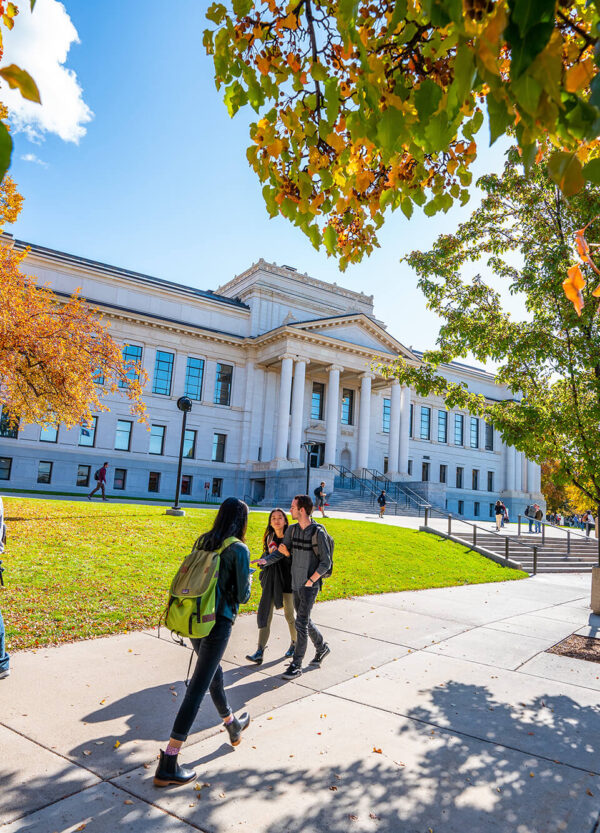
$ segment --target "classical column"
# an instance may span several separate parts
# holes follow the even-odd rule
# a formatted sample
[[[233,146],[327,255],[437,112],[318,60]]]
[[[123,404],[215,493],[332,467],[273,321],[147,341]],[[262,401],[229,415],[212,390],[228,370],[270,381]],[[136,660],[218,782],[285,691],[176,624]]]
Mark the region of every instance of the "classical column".
[[[514,446],[505,445],[505,453],[506,457],[505,460],[506,466],[505,489],[508,491],[515,491],[515,485],[516,458],[517,454]]]
[[[360,402],[359,421],[358,450],[357,469],[360,470],[368,467],[369,455],[370,431],[371,397],[371,384],[375,374],[368,372],[361,375],[361,385]]]
[[[527,460],[527,490],[529,493],[533,493],[537,491],[536,486],[536,466],[535,461]]]
[[[391,388],[390,411],[389,446],[388,461],[389,472],[387,476],[397,475],[398,471],[398,466],[400,442],[401,397],[401,387],[398,381],[393,381]]]
[[[398,471],[404,475],[408,475],[409,440],[410,418],[410,388],[403,386],[401,392],[400,417],[399,457],[398,462]]]
[[[518,492],[522,491],[523,457],[522,453],[516,450],[515,461],[515,482],[514,489]]]
[[[325,465],[335,464],[336,460],[336,452],[339,416],[339,402],[340,372],[344,369],[336,365],[332,365],[328,368],[329,372],[329,378],[327,391],[326,424],[325,450],[324,461]]]
[[[248,360],[245,366],[245,379],[244,408],[242,422],[242,431],[240,457],[240,462],[243,463],[247,462],[250,456],[249,452],[251,439],[252,427],[254,413],[253,410],[253,398],[254,378],[255,368],[254,361]]]
[[[290,459],[294,461],[300,461],[304,407],[306,367],[310,360],[303,358],[297,358],[295,363],[294,372],[294,378],[292,392],[292,407],[290,437],[289,454]]]
[[[286,354],[279,357],[282,363],[280,377],[279,400],[275,453],[276,460],[287,460],[287,454],[290,401],[292,382],[293,356]]]
[[[535,462],[534,467],[534,492],[541,495],[541,466]]]

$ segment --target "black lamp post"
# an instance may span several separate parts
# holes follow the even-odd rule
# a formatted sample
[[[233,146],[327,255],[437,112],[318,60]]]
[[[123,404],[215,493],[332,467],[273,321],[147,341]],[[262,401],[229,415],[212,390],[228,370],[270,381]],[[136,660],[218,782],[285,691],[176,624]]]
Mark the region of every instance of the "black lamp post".
[[[181,482],[182,464],[186,425],[187,419],[187,414],[192,410],[192,400],[185,396],[181,396],[177,401],[177,406],[179,410],[183,412],[182,428],[179,455],[175,497],[174,503],[171,508],[166,510],[166,514],[181,516],[185,515],[185,511],[179,507],[179,502],[180,488]]]
[[[302,447],[305,449],[306,453],[307,462],[306,463],[306,494],[309,494],[309,483],[310,475],[311,459],[311,455],[313,448],[319,444],[315,443],[317,442],[307,441],[302,443]]]

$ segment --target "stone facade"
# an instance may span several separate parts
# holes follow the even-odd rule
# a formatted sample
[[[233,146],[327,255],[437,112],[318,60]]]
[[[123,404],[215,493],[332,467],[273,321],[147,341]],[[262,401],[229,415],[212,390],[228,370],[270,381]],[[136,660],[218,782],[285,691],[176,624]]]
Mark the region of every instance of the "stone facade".
[[[305,489],[305,442],[314,442],[312,484],[323,479],[331,490],[336,469],[384,471],[453,513],[485,519],[499,494],[513,516],[533,500],[542,503],[539,467],[502,443],[498,434],[466,412],[446,412],[441,399],[423,398],[375,373],[372,362],[392,360],[398,353],[418,364],[422,355],[399,342],[374,315],[373,297],[315,279],[290,267],[260,261],[214,292],[199,290],[33,245],[23,268],[66,297],[77,289],[110,323],[113,336],[139,354],[150,379],[146,399],[150,428],[131,419],[126,400],[114,394],[105,400],[111,411],[98,413],[95,428],[46,431],[37,426],[23,426],[17,437],[0,437],[0,477],[6,490],[28,490],[85,494],[92,486],[94,470],[109,460],[109,492],[127,497],[171,499],[174,493],[182,422],[175,403],[184,393],[192,398],[183,466],[185,500],[200,501],[208,497],[247,496],[270,505]],[[466,382],[471,389],[497,400],[512,396],[489,373],[457,363],[443,369],[449,378]],[[13,241],[18,249],[31,244]]]

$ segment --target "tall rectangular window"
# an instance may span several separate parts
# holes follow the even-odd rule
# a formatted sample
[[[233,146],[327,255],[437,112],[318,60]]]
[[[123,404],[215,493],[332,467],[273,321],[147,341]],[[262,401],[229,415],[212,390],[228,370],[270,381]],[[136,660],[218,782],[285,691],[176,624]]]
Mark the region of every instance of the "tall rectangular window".
[[[174,354],[168,352],[157,350],[156,354],[152,392],[154,394],[170,396],[171,390],[172,377],[174,360]]]
[[[494,451],[494,432],[493,425],[485,422],[485,450]]]
[[[428,482],[430,478],[429,479],[430,469],[430,463],[428,462],[422,462],[422,478],[421,478],[423,482]]]
[[[149,453],[151,454],[162,455],[164,448],[165,426],[157,425],[151,425],[149,445]]]
[[[87,465],[80,464],[78,467],[76,485],[80,487],[89,487],[90,478],[91,466]]]
[[[447,443],[448,437],[448,415],[446,411],[438,411],[438,443]]]
[[[463,500],[459,500],[458,503],[458,514],[460,515],[464,515],[464,502]]]
[[[117,423],[115,441],[115,449],[128,451],[130,450],[130,446],[132,427],[132,422],[130,421],[118,419]]]
[[[413,437],[414,413],[414,406],[411,402],[409,412],[409,437]]]
[[[420,438],[424,440],[429,440],[430,438],[431,428],[430,424],[431,416],[431,410],[429,407],[421,406],[420,417]]]
[[[12,464],[12,458],[4,457],[0,457],[0,480],[9,480],[11,472]]]
[[[193,459],[195,456],[195,451],[197,431],[190,429],[186,429],[184,437],[183,453],[183,457]]]
[[[489,503],[489,517],[492,518],[495,516],[495,504],[493,503]]]
[[[462,488],[463,486],[463,482],[464,468],[462,467],[457,467],[456,470],[456,488]]]
[[[225,455],[226,435],[221,433],[215,433],[213,436],[212,461],[217,462],[225,462]]]
[[[341,422],[345,425],[354,425],[354,391],[350,389],[343,389],[342,394],[342,415]]]
[[[443,464],[440,465],[439,476],[439,482],[445,484],[447,481],[447,465]]]
[[[51,484],[52,466],[52,462],[46,461],[39,461],[38,468],[37,483],[44,484]]]
[[[125,490],[126,482],[126,477],[127,471],[123,468],[115,468],[114,473],[114,479],[113,486],[115,490]]]
[[[82,446],[93,447],[95,444],[95,440],[97,424],[97,417],[93,415],[91,423],[83,424],[80,428],[79,445]]]
[[[212,481],[211,496],[216,497],[221,497],[222,493],[222,488],[223,482],[222,478],[213,478]]]
[[[479,419],[476,417],[471,417],[470,422],[470,448],[479,448]]]
[[[492,471],[488,471],[487,474],[487,491],[489,492],[493,492],[494,490],[494,472]]]
[[[388,398],[383,398],[383,420],[382,429],[384,433],[390,433],[391,413],[391,400]]]
[[[480,513],[480,503],[478,502],[474,502],[474,515],[475,517],[479,517]]]
[[[202,390],[204,370],[204,360],[192,357],[188,357],[187,361],[184,394],[193,400],[200,401],[202,396]]]
[[[142,347],[130,344],[125,344],[122,349],[122,357],[125,362],[132,362],[139,366],[137,367],[133,366],[129,367],[126,375],[131,380],[137,379],[139,375],[139,368],[141,367],[142,355]],[[125,387],[125,383],[121,380],[118,386],[122,388]]]
[[[18,421],[16,424],[11,421],[11,416],[7,408],[3,406],[0,418],[0,437],[6,438],[17,439],[18,437]]]
[[[158,493],[160,490],[160,484],[161,476],[160,472],[150,472],[149,475],[148,487],[148,491],[151,492]]]
[[[221,405],[229,406],[231,399],[232,384],[233,366],[221,363],[217,363],[216,372],[216,377],[214,403]]]
[[[461,414],[455,414],[454,429],[454,444],[461,447],[464,443],[464,416]]]
[[[325,443],[313,443],[311,447],[310,458],[310,464],[311,468],[318,468],[322,466],[324,461],[324,457]]]
[[[412,459],[409,459],[408,462],[407,468],[407,472],[409,476],[412,476],[413,470],[413,463]]]
[[[58,436],[58,431],[57,427],[53,426],[43,426],[40,433],[40,442],[56,443]]]
[[[478,490],[479,488],[479,470],[473,468],[472,473],[472,489],[474,490]]]
[[[311,418],[315,420],[323,420],[324,402],[324,389],[325,387],[323,383],[313,382],[311,405]]]
[[[182,495],[190,495],[192,490],[192,479],[193,479],[191,475],[182,475],[181,480],[181,486],[180,490]]]

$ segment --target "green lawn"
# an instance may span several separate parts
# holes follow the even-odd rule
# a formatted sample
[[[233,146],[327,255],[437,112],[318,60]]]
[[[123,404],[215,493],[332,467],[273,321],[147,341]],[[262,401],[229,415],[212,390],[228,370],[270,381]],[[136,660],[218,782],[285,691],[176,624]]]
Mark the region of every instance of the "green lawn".
[[[8,536],[4,559],[6,587],[0,593],[0,605],[5,621],[9,651],[51,645],[155,625],[164,606],[169,583],[181,559],[188,553],[196,536],[208,528],[216,510],[188,509],[184,519],[164,515],[164,507],[13,498],[4,499]],[[418,531],[367,522],[329,519],[324,522],[336,541],[334,576],[326,581],[321,599],[329,599],[395,591],[525,578],[524,573],[504,568],[458,545]],[[267,514],[252,512],[247,539],[253,557],[258,557]],[[256,581],[246,612],[257,609],[259,585]]]

